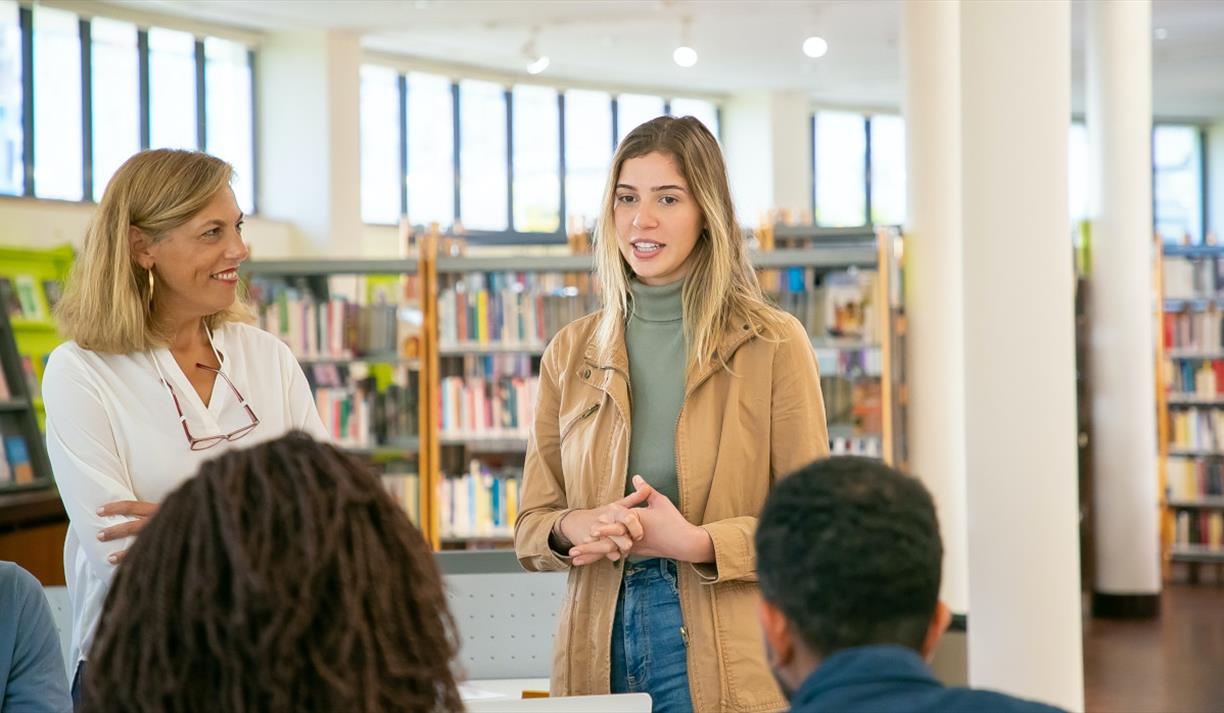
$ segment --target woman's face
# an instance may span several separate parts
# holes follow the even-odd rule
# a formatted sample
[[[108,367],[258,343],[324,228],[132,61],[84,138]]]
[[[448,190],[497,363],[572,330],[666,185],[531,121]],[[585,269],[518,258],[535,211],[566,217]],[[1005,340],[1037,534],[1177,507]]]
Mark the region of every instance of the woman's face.
[[[703,226],[702,214],[683,177],[671,157],[657,151],[644,156],[628,159],[622,165],[614,195],[614,214],[619,250],[641,282],[648,285],[665,285],[685,277],[691,268],[689,259]]]
[[[241,234],[243,216],[230,189],[226,187],[218,191],[203,209],[184,224],[168,232],[162,240],[148,246],[136,259],[147,268],[146,259],[150,261],[155,273],[154,297],[160,313],[172,320],[194,319],[216,313],[230,306],[235,298],[238,279],[237,268],[250,254]]]

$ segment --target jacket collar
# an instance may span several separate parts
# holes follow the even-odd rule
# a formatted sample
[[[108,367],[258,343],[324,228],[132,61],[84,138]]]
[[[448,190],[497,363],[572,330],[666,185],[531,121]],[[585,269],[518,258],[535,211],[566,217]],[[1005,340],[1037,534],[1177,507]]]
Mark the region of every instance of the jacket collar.
[[[604,347],[600,346],[597,339],[598,325],[598,317],[596,317],[596,325],[587,344],[584,354],[584,360],[592,366],[603,369],[612,368],[628,375],[628,360],[624,337],[625,324],[623,320],[618,320],[614,326],[612,343]],[[721,336],[716,355],[698,372],[690,376],[687,381],[686,393],[704,380],[731,358],[735,351],[754,335],[747,321],[737,320],[734,327],[726,328]]]
[[[887,682],[905,681],[914,684],[942,687],[917,652],[899,645],[872,645],[851,648],[837,652],[823,660],[817,668],[805,681],[792,698],[792,708],[796,710],[807,710],[806,705],[818,710],[814,704],[823,696],[833,690],[847,686],[866,683],[877,684]]]

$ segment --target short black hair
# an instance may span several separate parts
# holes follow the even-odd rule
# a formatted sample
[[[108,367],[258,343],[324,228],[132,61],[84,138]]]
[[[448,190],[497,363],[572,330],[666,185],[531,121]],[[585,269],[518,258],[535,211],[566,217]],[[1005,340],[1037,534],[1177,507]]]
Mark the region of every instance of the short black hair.
[[[823,657],[845,648],[876,644],[899,644],[919,651],[937,605],[941,574],[942,546],[932,496],[919,481],[875,460],[856,457],[835,457],[814,462],[780,481],[772,490],[761,513],[755,537],[758,575],[763,597],[783,612],[812,653]]]

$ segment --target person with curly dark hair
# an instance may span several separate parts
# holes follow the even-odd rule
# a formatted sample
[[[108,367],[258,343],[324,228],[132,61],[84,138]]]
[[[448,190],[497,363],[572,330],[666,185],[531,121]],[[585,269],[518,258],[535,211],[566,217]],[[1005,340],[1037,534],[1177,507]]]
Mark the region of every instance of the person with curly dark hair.
[[[455,623],[448,610],[439,572],[425,539],[362,463],[298,431],[248,449],[230,451],[203,464],[198,474],[167,497],[119,567],[108,597],[84,683],[85,711],[230,711],[456,711],[462,708],[452,664],[459,649]]]
[[[998,713],[1058,713],[1059,709],[996,692],[943,686],[926,665],[950,620],[949,610],[938,599],[943,551],[934,501],[922,483],[874,459],[839,457],[814,462],[780,481],[767,497],[755,535],[762,603],[759,612],[772,670],[796,713],[911,711],[992,711]]]

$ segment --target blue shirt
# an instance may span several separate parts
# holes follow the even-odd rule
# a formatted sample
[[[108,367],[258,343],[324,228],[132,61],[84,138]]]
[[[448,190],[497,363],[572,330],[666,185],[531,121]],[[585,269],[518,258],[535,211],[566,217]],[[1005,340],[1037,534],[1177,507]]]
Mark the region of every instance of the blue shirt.
[[[882,713],[890,711],[923,712],[938,712],[1058,713],[1061,709],[991,691],[946,687],[934,677],[917,652],[898,645],[874,645],[841,650],[826,658],[801,686],[791,700],[791,713],[861,712]]]
[[[15,713],[73,710],[58,637],[49,605],[39,582],[22,568],[11,562],[0,562],[0,711]]]

